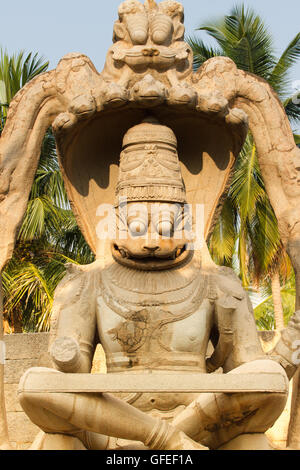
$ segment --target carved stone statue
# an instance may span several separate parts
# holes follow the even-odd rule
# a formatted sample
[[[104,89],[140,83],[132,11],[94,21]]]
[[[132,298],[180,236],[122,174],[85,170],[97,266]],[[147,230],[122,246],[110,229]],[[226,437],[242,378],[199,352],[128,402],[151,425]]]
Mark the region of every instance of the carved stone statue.
[[[295,250],[298,242],[294,229],[299,220],[298,188],[299,152],[293,143],[285,115],[270,87],[254,77],[238,70],[228,58],[218,58],[208,61],[196,74],[192,74],[192,52],[184,41],[183,9],[180,3],[168,0],[164,2],[127,0],[119,7],[119,18],[114,27],[114,43],[109,51],[104,71],[99,75],[86,56],[71,54],[63,58],[56,70],[34,80],[19,93],[12,104],[4,135],[1,139],[0,217],[6,216],[7,228],[4,232],[0,223],[1,267],[9,259],[14,245],[13,241],[25,209],[43,132],[51,123],[55,132],[58,152],[69,197],[82,232],[96,255],[96,262],[88,266],[69,266],[67,274],[57,289],[52,316],[50,353],[55,369],[31,368],[21,379],[19,393],[21,405],[30,418],[43,432],[33,448],[63,448],[67,439],[87,449],[265,449],[269,446],[264,434],[274,423],[285,407],[289,380],[297,369],[293,361],[294,341],[300,338],[300,313],[296,313],[274,350],[267,355],[261,348],[249,298],[231,269],[216,266],[211,260],[205,243],[220,212],[234,163],[247,134],[249,117],[268,191],[281,227],[291,227],[283,240]],[[107,362],[107,377],[90,375],[93,356],[98,340],[103,345]],[[276,167],[278,186],[286,203],[283,210],[268,176],[271,167]],[[113,236],[103,237],[105,213],[109,210]],[[203,243],[198,244],[200,226],[203,230]],[[282,153],[286,157],[284,165],[279,157]],[[200,212],[204,221],[199,225]]]
[[[97,263],[87,267],[73,267],[58,289],[52,319],[52,342],[50,351],[54,364],[59,371],[70,373],[90,372],[94,349],[95,329],[106,354],[108,373],[156,374],[205,373],[222,367],[225,373],[278,372],[287,381],[283,367],[265,357],[260,345],[249,301],[239,282],[230,270],[219,268],[204,260],[201,252],[189,250],[190,217],[184,210],[186,195],[177,153],[177,140],[172,130],[152,119],[148,119],[128,130],[124,137],[116,195],[120,202],[117,208],[117,238],[111,242],[111,253],[107,253],[104,269]],[[88,448],[113,448],[121,444],[105,436],[141,442],[150,449],[188,449],[217,448],[241,434],[262,433],[267,430],[281,413],[286,401],[286,393],[236,394],[234,398],[225,394],[194,394],[136,393],[122,399],[105,394],[85,395],[33,392],[31,376],[40,372],[42,385],[44,370],[30,369],[22,379],[20,386],[20,402],[31,420],[47,433],[64,433],[79,437]],[[216,346],[211,357],[205,360],[210,338]],[[193,437],[199,444],[192,442],[187,436]],[[134,446],[134,442],[128,442],[127,446]]]

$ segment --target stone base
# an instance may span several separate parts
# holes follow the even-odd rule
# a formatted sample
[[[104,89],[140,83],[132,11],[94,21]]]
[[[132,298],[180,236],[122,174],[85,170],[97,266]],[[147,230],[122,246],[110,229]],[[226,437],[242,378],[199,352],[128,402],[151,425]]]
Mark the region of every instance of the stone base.
[[[29,450],[87,450],[80,440],[77,438],[69,436],[58,434],[51,434],[40,432],[35,439]]]
[[[265,434],[260,433],[258,434],[244,434],[237,437],[220,447],[218,450],[273,450],[269,443],[269,442]]]

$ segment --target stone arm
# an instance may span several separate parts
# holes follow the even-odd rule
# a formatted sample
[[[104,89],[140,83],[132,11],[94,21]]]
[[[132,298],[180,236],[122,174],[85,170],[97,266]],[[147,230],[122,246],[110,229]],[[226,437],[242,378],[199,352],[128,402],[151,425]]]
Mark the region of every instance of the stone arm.
[[[70,373],[90,373],[95,347],[96,323],[96,315],[94,299],[95,293],[94,277],[92,273],[84,272],[85,267],[73,265],[69,265],[68,270],[66,275],[57,288],[55,295],[51,323],[49,352],[55,368],[63,372]]]
[[[280,363],[285,370],[289,380],[293,377],[299,367],[300,363],[300,311],[298,310],[294,314],[289,322],[287,327],[280,332],[280,338],[274,348],[269,354],[270,358]]]
[[[206,364],[207,371],[210,373],[223,366],[225,361],[232,351],[233,345],[233,328],[232,321],[233,315],[237,302],[233,297],[224,295],[215,302],[214,323],[213,332],[218,339],[211,339],[215,347],[214,351],[210,358],[207,359]]]
[[[245,363],[266,357],[264,353],[259,339],[252,308],[250,300],[232,270],[228,268],[219,268],[220,274],[213,276],[213,284],[217,286],[217,298],[215,301],[214,330],[218,330],[218,342],[211,357],[207,361],[207,368],[208,372],[213,372],[221,366],[226,373]]]
[[[260,359],[270,359],[279,363],[285,371],[290,381],[298,369],[300,364],[300,310],[296,311],[289,322],[286,328],[281,331],[279,340],[273,349],[269,353],[264,353],[257,332],[250,300],[246,292],[244,292],[238,280],[233,280],[233,274],[229,268],[220,268],[225,274],[227,271],[227,276],[221,275],[215,277],[215,283],[220,286],[215,304],[214,323],[212,333],[214,337],[211,339],[215,347],[213,354],[206,360],[207,371],[210,373],[222,367],[225,373],[236,368],[243,364]]]

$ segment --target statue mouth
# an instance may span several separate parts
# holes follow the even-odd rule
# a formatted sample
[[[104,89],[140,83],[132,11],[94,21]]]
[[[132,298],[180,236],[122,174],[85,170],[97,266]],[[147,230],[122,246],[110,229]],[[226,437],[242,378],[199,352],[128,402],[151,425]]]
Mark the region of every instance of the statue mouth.
[[[187,244],[181,247],[177,247],[172,253],[164,254],[160,254],[159,252],[134,254],[124,247],[119,247],[116,243],[112,243],[112,253],[113,257],[119,264],[136,269],[147,271],[152,271],[170,269],[178,266],[184,263],[191,255],[191,251],[189,250]]]

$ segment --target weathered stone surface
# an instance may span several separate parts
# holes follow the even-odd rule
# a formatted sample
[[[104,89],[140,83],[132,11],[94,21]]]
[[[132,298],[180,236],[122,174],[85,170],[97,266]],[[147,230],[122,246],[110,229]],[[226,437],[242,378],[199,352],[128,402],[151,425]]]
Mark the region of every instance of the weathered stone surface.
[[[6,346],[6,359],[9,360],[33,359],[34,358],[39,359],[44,353],[48,353],[48,349],[49,333],[36,333],[32,334],[17,334],[5,335],[4,339]]]
[[[291,417],[291,406],[293,391],[293,381],[291,381],[290,386],[289,392],[289,396],[285,407],[281,415],[275,423],[266,433],[267,436],[274,448],[279,449],[285,449],[288,445],[288,436],[289,428]]]
[[[10,438],[11,438],[12,443],[13,441],[18,448],[20,444],[26,445],[30,445],[39,431],[39,428],[33,424],[24,412],[12,412],[8,411],[7,415],[8,419],[8,429]]]
[[[237,437],[228,443],[224,444],[219,450],[235,450],[239,451],[248,450],[272,450],[272,447],[270,445],[266,436],[261,434],[246,434]]]
[[[17,389],[18,391],[18,383],[5,383],[4,389],[5,391],[6,407],[8,412],[23,412],[23,410],[19,403],[18,398]]]
[[[300,432],[300,382],[299,378],[300,374],[299,368],[293,380],[293,391],[291,399],[291,419],[289,425],[287,441],[289,448],[297,450],[300,450],[300,438],[299,440]]]
[[[158,390],[162,393],[182,393],[219,392],[236,393],[259,392],[263,393],[267,392],[280,393],[286,394],[287,388],[287,380],[279,373],[240,374],[236,377],[228,374],[218,374],[214,376],[207,374],[176,374],[176,376],[166,374],[157,376],[149,375],[142,375],[134,376],[131,374],[103,374],[57,374],[54,378],[52,372],[48,372],[44,369],[36,368],[26,380],[26,389],[28,392],[49,393],[70,393],[74,392],[79,393],[97,393],[101,392],[126,393],[154,393]]]
[[[8,429],[12,447],[20,450],[29,448],[33,441],[39,430],[30,420],[24,412],[19,402],[17,393],[19,381],[21,377],[28,368],[35,366],[44,366],[49,365],[48,352],[49,333],[36,333],[34,334],[23,334],[5,335],[6,355],[5,374],[4,379],[5,383],[4,386],[7,414]]]
[[[46,366],[50,364],[48,352],[49,333],[37,333],[35,334],[25,334],[5,335],[4,339],[6,347],[6,359],[4,380],[6,384],[18,384],[19,381],[24,372],[29,368],[35,366]]]
[[[60,449],[61,450],[86,450],[86,449],[80,440],[77,438],[69,436],[65,436],[54,434],[47,434],[40,432],[37,436],[35,440],[29,450],[46,450],[48,451]]]
[[[19,402],[17,392],[20,379],[23,374],[28,368],[36,366],[45,366],[49,365],[48,353],[49,333],[35,333],[33,334],[22,334],[6,335],[5,338],[7,363],[5,369],[5,383],[4,388],[6,404],[8,425],[11,444],[14,449],[22,450],[30,447],[39,431],[39,428],[32,424],[30,420],[24,412]],[[93,365],[93,373],[104,373],[106,370],[105,358],[103,348],[99,345],[95,354]]]
[[[17,384],[19,381],[21,377],[27,369],[31,367],[35,367],[39,365],[39,363],[38,359],[33,358],[35,359],[21,359],[7,360],[5,364],[5,372],[4,379],[5,383],[10,384]]]

